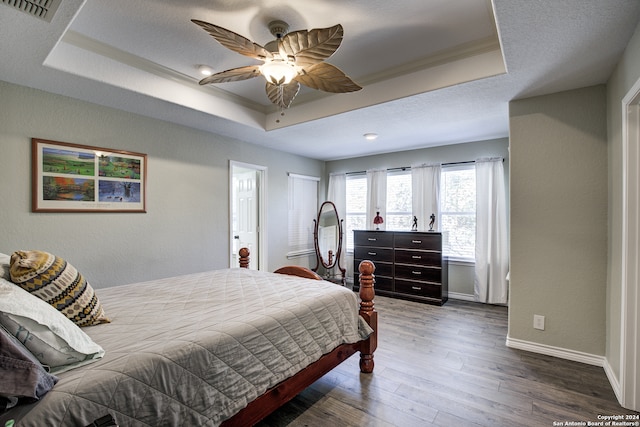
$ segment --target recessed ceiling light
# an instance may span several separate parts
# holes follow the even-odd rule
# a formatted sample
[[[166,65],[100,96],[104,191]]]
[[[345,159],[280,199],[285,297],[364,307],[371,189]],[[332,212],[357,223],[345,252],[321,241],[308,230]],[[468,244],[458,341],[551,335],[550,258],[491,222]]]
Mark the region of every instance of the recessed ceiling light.
[[[209,76],[213,74],[213,70],[210,66],[204,65],[200,65],[198,68],[199,73],[205,76]]]
[[[364,138],[370,141],[377,139],[378,135],[379,134],[373,133],[366,133],[362,136],[364,136]]]

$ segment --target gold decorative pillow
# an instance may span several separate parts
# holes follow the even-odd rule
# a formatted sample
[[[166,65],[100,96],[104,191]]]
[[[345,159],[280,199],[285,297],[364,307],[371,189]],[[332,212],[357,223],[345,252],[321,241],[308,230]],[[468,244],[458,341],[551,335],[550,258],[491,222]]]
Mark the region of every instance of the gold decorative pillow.
[[[103,308],[92,287],[74,267],[63,259],[43,251],[16,251],[11,256],[10,269],[11,281],[36,296],[45,301],[61,312],[74,323],[81,327],[110,322],[104,312]]]

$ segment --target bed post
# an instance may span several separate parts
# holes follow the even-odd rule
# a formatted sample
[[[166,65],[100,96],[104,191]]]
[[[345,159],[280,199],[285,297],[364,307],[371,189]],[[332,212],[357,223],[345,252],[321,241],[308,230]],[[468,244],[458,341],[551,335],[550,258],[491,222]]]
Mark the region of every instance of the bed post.
[[[374,276],[375,266],[371,261],[365,260],[359,264],[359,280],[360,284],[359,293],[361,301],[359,313],[371,327],[374,331],[367,340],[362,343],[360,347],[360,368],[362,373],[372,373],[374,368],[373,354],[377,347],[377,319],[378,314],[374,307]]]
[[[239,250],[239,264],[240,268],[249,268],[249,249],[245,247],[244,247]]]

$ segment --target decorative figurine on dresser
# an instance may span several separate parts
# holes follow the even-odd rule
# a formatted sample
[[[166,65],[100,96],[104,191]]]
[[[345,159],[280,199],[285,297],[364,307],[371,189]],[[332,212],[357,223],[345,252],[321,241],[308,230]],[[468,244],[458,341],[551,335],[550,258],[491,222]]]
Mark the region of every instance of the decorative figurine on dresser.
[[[384,223],[383,217],[381,216],[380,215],[380,211],[376,212],[376,216],[375,216],[373,221],[376,226],[376,230],[379,230],[379,225],[383,223]]]
[[[443,235],[439,232],[354,230],[354,272],[358,271],[357,267],[362,260],[372,260],[376,266],[375,277],[376,294],[438,305],[443,305],[448,299],[448,258],[443,255]],[[357,290],[358,274],[354,273],[354,290]]]

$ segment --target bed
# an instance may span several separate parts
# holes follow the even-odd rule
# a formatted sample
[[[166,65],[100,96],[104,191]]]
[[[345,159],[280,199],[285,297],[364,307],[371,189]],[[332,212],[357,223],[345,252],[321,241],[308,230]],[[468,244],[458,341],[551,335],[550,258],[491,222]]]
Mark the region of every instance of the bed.
[[[34,403],[18,405],[0,416],[0,426],[10,419],[16,420],[16,426],[86,426],[104,416],[112,416],[120,426],[176,426],[183,425],[212,426],[253,425],[356,352],[360,352],[360,371],[366,373],[373,372],[373,356],[377,343],[377,313],[374,308],[373,263],[366,261],[360,265],[360,305],[354,293],[345,287],[321,280],[315,273],[301,267],[285,267],[272,273],[247,269],[249,252],[243,248],[240,252],[240,268],[218,270],[97,290],[100,302],[112,322],[81,328],[93,341],[103,348],[104,354],[87,364],[55,374],[58,380],[54,387]]]

